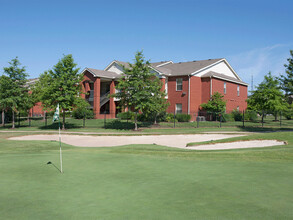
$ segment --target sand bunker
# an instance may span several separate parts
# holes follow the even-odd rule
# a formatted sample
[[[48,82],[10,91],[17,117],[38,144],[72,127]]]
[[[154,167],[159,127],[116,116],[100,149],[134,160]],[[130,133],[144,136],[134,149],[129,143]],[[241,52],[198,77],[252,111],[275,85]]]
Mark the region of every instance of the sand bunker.
[[[218,143],[214,144],[200,145],[189,147],[188,148],[188,149],[201,150],[218,150],[233,149],[252,148],[257,148],[273,146],[281,145],[285,145],[285,143],[280,141],[274,140],[253,140],[249,141],[241,141],[226,143]]]
[[[199,142],[224,139],[234,137],[244,136],[242,133],[241,135],[235,134],[196,134],[192,135],[156,135],[134,136],[96,136],[74,135],[62,135],[62,142],[71,145],[81,147],[108,147],[125,145],[134,144],[154,144],[172,147],[188,149],[195,150],[219,150],[230,149],[253,148],[266,147],[280,145],[284,145],[285,143],[280,141],[272,140],[262,140],[242,141],[226,143],[220,143],[194,146],[186,147],[187,143],[195,142]],[[13,137],[9,139],[16,140],[37,140],[58,141],[58,135],[29,135],[27,136]]]
[[[100,136],[78,135],[62,135],[61,141],[67,144],[80,147],[109,147],[125,145],[134,144],[154,144],[172,147],[181,148],[186,148],[186,144],[192,142],[201,142],[206,141],[223,139],[227,138],[243,136],[243,134],[195,134],[191,135],[155,135],[133,136]],[[58,135],[30,135],[26,136],[13,137],[9,139],[13,140],[37,140],[58,141]]]

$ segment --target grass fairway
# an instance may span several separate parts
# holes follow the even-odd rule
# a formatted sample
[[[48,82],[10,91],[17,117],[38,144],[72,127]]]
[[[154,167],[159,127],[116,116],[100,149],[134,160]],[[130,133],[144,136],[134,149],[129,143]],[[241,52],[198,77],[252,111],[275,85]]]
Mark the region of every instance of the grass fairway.
[[[288,141],[289,145],[278,147],[207,152],[183,150],[153,145],[135,145],[111,148],[79,148],[63,145],[64,165],[64,174],[60,174],[52,165],[45,165],[50,160],[59,167],[58,142],[32,141],[9,141],[4,138],[15,134],[0,133],[0,219],[259,219],[293,219],[293,136],[291,132],[257,134],[257,138],[279,139]]]

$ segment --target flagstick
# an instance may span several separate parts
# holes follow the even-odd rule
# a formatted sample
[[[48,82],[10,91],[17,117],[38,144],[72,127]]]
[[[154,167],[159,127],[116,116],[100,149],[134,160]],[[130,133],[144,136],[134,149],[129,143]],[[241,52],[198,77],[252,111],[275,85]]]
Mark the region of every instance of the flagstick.
[[[61,173],[63,173],[62,162],[62,155],[61,142],[61,138],[60,123],[60,118],[59,120],[59,137],[60,151],[60,163]]]
[[[63,173],[62,160],[62,155],[61,142],[61,138],[60,123],[60,114],[59,107],[59,103],[58,103],[55,113],[53,117],[53,123],[58,117],[59,131],[59,137],[60,153],[60,172]]]

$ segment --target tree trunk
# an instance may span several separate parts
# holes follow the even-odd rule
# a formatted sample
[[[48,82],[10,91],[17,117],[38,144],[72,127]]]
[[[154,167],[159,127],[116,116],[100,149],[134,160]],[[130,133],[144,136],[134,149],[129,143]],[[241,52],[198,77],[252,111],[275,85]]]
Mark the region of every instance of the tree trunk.
[[[4,127],[5,114],[3,109],[2,111],[2,125],[1,123],[2,127]]]
[[[157,122],[157,113],[155,113],[155,118],[154,123],[156,126]]]
[[[135,114],[135,129],[133,130],[137,131],[138,130],[137,123],[137,111]]]
[[[12,109],[12,129],[15,129],[15,113]]]
[[[278,113],[276,111],[275,116],[275,121],[279,120],[278,119]]]
[[[63,109],[63,119],[62,130],[65,130],[65,111]]]

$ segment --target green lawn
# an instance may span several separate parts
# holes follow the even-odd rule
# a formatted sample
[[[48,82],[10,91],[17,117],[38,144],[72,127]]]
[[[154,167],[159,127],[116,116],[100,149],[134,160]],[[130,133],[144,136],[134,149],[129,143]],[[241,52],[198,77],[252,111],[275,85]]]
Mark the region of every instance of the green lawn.
[[[101,132],[124,131],[128,131],[134,129],[134,122],[130,120],[129,121],[116,119],[107,119],[108,116],[106,114],[106,120],[102,119],[86,119],[85,121],[81,119],[67,118],[66,121],[66,128],[72,130],[100,130]],[[232,128],[243,127],[243,121],[234,121],[224,122],[220,123],[219,121],[203,121],[201,122],[176,122],[175,125],[176,128],[186,129],[201,128]],[[54,130],[58,128],[58,122],[52,123],[52,117],[48,117],[46,121],[41,117],[35,117],[30,120],[26,117],[20,118],[16,117],[16,127],[23,128],[35,129],[44,130]],[[261,122],[261,116],[255,122],[247,121],[246,120],[244,124],[245,128],[254,128],[259,129],[263,127],[269,129],[273,128],[276,129],[282,128],[283,129],[293,129],[293,120],[286,120],[284,116],[281,121],[275,121],[273,115],[269,115],[264,118],[264,123]],[[155,126],[150,122],[138,122],[138,127],[141,129],[156,128],[174,128],[174,122],[162,122]],[[5,125],[6,129],[11,127],[11,123]]]
[[[57,142],[40,141],[8,141],[6,137],[20,134],[0,133],[0,213],[1,219],[259,219],[293,219],[293,136],[291,132],[276,132],[272,133],[258,134],[250,138],[287,140],[289,144],[285,146],[277,147],[220,151],[195,151],[176,149],[153,145],[136,145],[108,148],[80,148],[63,145],[64,167],[64,174],[60,174],[52,165],[45,165],[50,160],[59,168],[59,146]]]

